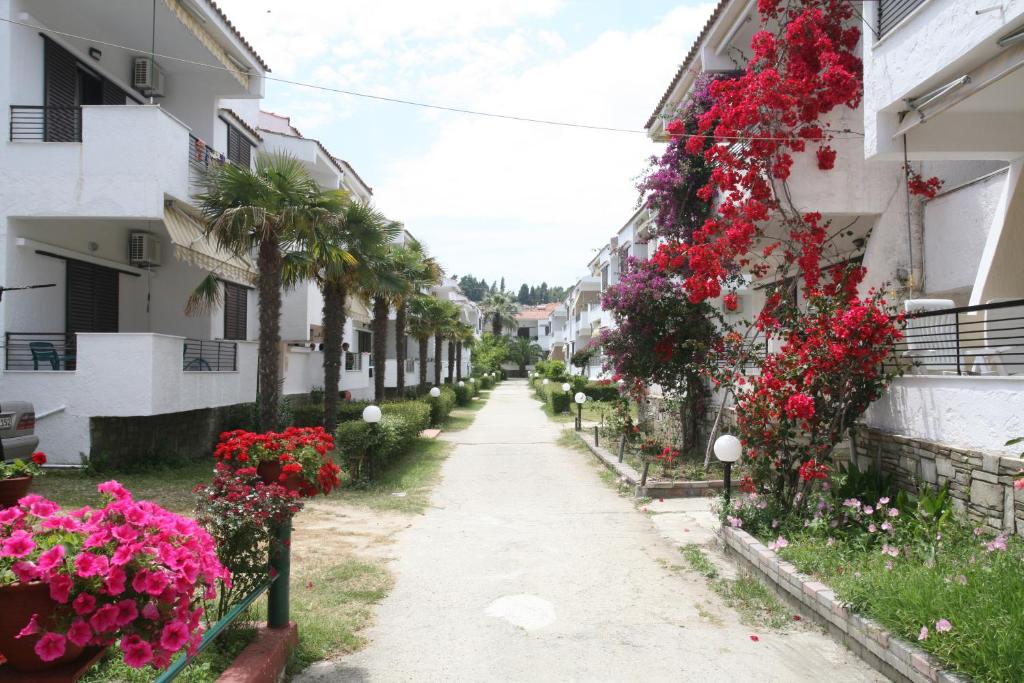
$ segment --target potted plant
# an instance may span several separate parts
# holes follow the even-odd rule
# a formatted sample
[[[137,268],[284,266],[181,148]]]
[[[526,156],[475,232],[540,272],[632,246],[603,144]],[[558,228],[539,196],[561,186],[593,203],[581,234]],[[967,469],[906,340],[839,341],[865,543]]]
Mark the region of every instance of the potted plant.
[[[46,455],[42,452],[34,452],[29,461],[18,459],[10,461],[0,461],[0,509],[16,505],[18,500],[26,495],[31,485],[33,478],[42,474],[42,465],[46,463]]]
[[[0,625],[0,649],[13,669],[25,672],[38,671],[77,659],[88,646],[106,647],[118,640],[126,664],[136,668],[148,665],[164,669],[179,651],[194,653],[202,637],[202,600],[215,597],[217,583],[231,579],[218,558],[212,537],[194,521],[169,512],[151,502],[137,501],[115,480],[97,486],[105,496],[105,506],[67,511],[38,495],[25,496],[14,506],[0,511]]]
[[[237,469],[255,466],[257,474],[267,483],[278,483],[304,497],[328,493],[339,485],[340,468],[327,455],[334,449],[334,438],[321,427],[289,427],[283,433],[269,432],[261,434],[239,430],[222,433],[213,455],[216,459]]]

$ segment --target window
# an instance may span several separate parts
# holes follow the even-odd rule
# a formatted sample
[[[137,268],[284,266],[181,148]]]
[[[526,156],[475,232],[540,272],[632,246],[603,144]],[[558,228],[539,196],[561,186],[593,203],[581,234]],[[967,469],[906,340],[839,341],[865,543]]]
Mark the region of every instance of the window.
[[[77,59],[73,54],[57,43],[44,37],[44,103],[46,107],[43,140],[50,142],[72,142],[81,140],[81,129],[80,106],[84,104],[125,105],[128,97],[125,91]]]
[[[372,335],[369,331],[357,330],[357,343],[355,351],[359,353],[367,353],[372,352]]]
[[[119,315],[119,273],[115,270],[85,262],[68,259],[66,263],[66,331],[69,335],[80,332],[117,332]]]
[[[236,127],[226,122],[227,128],[227,148],[226,155],[229,160],[237,165],[247,168],[251,167],[251,150],[252,146],[248,138]]]
[[[879,0],[877,7],[877,16],[878,36],[881,37],[885,35],[898,25],[899,23],[926,1],[924,0]]]
[[[520,338],[530,338],[530,328],[526,327],[520,327],[517,331],[517,336]]]
[[[224,339],[233,340],[247,340],[247,307],[248,291],[246,287],[230,282],[224,282]]]
[[[607,265],[601,269],[601,288],[602,292],[608,288],[609,282],[609,266]]]

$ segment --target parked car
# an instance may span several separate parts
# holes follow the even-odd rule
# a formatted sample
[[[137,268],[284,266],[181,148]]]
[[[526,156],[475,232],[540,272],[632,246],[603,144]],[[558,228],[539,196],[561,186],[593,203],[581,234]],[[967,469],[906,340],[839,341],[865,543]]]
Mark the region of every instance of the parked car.
[[[0,444],[2,444],[2,455],[5,460],[27,459],[38,449],[39,439],[34,433],[35,421],[35,413],[33,404],[23,401],[1,401],[0,406]]]

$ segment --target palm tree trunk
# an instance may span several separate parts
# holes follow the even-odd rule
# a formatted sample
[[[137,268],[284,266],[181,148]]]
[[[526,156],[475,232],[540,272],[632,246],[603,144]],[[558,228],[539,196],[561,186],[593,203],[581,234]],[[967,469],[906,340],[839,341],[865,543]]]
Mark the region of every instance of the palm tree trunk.
[[[452,385],[455,367],[455,360],[456,356],[455,351],[455,346],[453,342],[449,340],[447,349],[448,363],[447,382]]]
[[[440,334],[435,334],[434,343],[435,353],[434,376],[434,385],[438,387],[441,383],[442,355],[442,339]]]
[[[375,297],[373,303],[373,317],[372,326],[374,336],[373,340],[374,358],[374,397],[376,403],[383,401],[385,392],[387,329],[389,306],[387,300],[381,297]]]
[[[462,342],[460,341],[456,343],[456,350],[455,354],[456,360],[456,380],[461,382],[462,378]]]
[[[277,240],[268,239],[261,242],[259,247],[257,284],[259,299],[258,303],[260,327],[258,351],[259,359],[258,380],[259,384],[258,403],[259,427],[261,431],[277,431],[281,390],[280,377],[281,354],[280,343],[280,329],[282,273],[282,256]]]
[[[495,315],[492,319],[492,331],[495,336],[501,336],[503,326],[500,315]]]
[[[324,342],[324,414],[323,421],[324,427],[329,433],[333,433],[337,425],[337,416],[340,388],[340,376],[342,364],[342,341],[346,319],[345,304],[347,293],[344,285],[333,282],[326,282],[322,288],[324,302],[323,306]]]
[[[400,394],[403,393],[405,386],[405,364],[407,356],[406,339],[406,307],[405,303],[401,303],[396,308],[395,330],[396,348],[396,385]]]
[[[429,338],[421,338],[418,340],[419,346],[419,387],[420,391],[424,390],[427,384],[427,358],[428,354]]]

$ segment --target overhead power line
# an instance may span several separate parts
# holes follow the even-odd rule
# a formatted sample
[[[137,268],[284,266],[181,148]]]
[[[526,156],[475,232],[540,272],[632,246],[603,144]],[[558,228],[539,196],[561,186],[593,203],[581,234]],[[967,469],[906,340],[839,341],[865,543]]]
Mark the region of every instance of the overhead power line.
[[[409,99],[383,96],[308,82],[264,75],[260,78],[289,85],[361,98],[441,111],[527,123],[609,132],[637,134],[646,134],[646,130],[615,127],[537,118],[428,103]],[[182,63],[209,69],[250,76],[249,72],[216,64],[212,64],[136,48],[94,38],[34,25],[8,18],[0,17],[0,21],[41,32],[123,50],[146,56]],[[684,134],[678,137],[698,137],[739,142],[750,141],[788,141],[798,139],[793,137],[749,136],[717,136],[702,134]],[[863,134],[848,130],[836,131],[833,139],[859,139]]]

